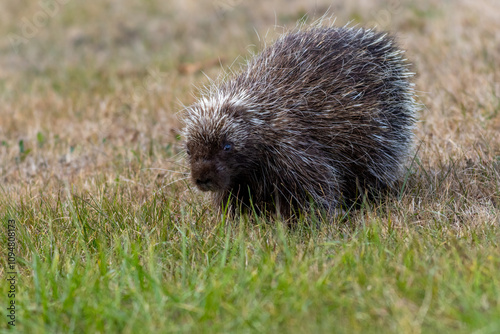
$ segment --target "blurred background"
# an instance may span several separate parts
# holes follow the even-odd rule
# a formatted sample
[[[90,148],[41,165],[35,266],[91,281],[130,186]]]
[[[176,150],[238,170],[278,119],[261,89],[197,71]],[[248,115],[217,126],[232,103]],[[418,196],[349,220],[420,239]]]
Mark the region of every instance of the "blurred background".
[[[258,1],[228,0],[196,1],[169,1],[109,0],[92,3],[76,0],[11,1],[2,1],[0,14],[2,39],[2,72],[26,69],[40,72],[50,69],[83,66],[125,72],[141,66],[161,64],[165,70],[175,68],[179,63],[199,61],[222,56],[233,58],[238,55],[245,55],[248,48],[260,49],[263,39],[273,40],[283,27],[291,28],[301,21],[311,22],[323,15],[336,19],[336,24],[343,25],[349,22],[358,25],[396,31],[403,36],[414,33],[429,33],[433,30],[432,20],[447,18],[449,24],[455,23],[455,27],[450,27],[454,34],[460,34],[454,19],[455,5],[467,5],[454,1],[422,1],[418,3],[403,0],[377,1],[360,0],[354,1]],[[483,6],[476,5],[478,11]]]

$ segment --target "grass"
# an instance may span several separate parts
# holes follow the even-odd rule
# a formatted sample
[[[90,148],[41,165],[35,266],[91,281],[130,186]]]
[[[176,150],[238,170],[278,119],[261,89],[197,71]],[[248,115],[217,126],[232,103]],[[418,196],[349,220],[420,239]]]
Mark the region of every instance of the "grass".
[[[18,260],[21,270],[18,296],[20,326],[26,332],[193,332],[314,332],[318,331],[359,332],[380,332],[446,331],[494,333],[498,328],[500,278],[497,273],[500,263],[498,225],[463,226],[460,233],[445,219],[419,225],[397,224],[389,214],[362,210],[356,222],[348,224],[324,224],[318,229],[303,222],[291,230],[276,222],[242,220],[235,222],[210,220],[207,212],[198,207],[180,209],[159,193],[140,205],[118,188],[102,186],[102,192],[86,199],[75,195],[67,199],[59,199],[52,205],[40,200],[17,208],[15,215],[24,225],[19,227],[20,253],[32,255]]]
[[[500,6],[494,1],[457,1],[449,4],[431,0],[391,2],[310,3],[297,1],[276,3],[232,1],[162,3],[125,0],[118,9],[112,1],[97,3],[68,2],[14,52],[8,38],[0,40],[0,101],[0,276],[1,332],[7,332],[8,283],[7,228],[9,218],[16,221],[16,331],[25,333],[162,332],[231,332],[496,333],[500,331],[500,81],[498,42]],[[415,81],[422,107],[417,133],[418,151],[398,191],[345,216],[329,220],[311,214],[289,229],[280,220],[246,216],[234,219],[216,215],[204,196],[190,186],[181,148],[180,125],[176,113],[195,99],[196,88],[221,72],[219,63],[226,67],[239,56],[258,51],[281,32],[274,24],[292,27],[308,12],[313,19],[330,7],[340,25],[354,19],[354,24],[375,23],[382,29],[396,32],[417,74]],[[4,5],[0,19],[0,35],[22,34],[22,19],[33,20],[40,8],[36,2]]]

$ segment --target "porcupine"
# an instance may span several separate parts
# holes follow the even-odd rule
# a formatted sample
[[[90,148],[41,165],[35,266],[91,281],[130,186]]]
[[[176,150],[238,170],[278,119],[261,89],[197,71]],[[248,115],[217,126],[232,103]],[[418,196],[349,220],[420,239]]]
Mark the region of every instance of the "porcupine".
[[[201,191],[211,191],[213,202],[222,208],[227,202],[233,208],[254,208],[259,212],[277,212],[288,217],[298,210],[309,210],[311,203],[329,212],[334,212],[347,200],[355,200],[360,194],[377,192],[391,187],[401,178],[405,163],[412,151],[417,109],[409,65],[393,36],[372,29],[341,27],[310,27],[284,34],[259,54],[252,58],[240,72],[208,86],[200,99],[186,110],[184,134],[192,181]]]

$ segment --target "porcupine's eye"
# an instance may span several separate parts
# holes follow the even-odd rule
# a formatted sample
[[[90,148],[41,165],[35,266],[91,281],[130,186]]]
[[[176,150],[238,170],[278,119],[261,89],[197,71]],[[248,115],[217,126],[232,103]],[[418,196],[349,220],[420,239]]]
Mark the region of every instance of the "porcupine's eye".
[[[222,147],[223,151],[228,152],[232,150],[233,146],[231,143],[225,142],[227,143],[224,143]]]

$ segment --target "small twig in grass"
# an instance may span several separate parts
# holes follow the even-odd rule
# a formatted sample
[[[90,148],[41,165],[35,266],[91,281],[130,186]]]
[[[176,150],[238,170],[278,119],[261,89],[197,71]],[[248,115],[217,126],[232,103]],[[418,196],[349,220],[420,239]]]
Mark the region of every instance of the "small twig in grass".
[[[166,172],[177,173],[185,175],[189,175],[189,173],[188,172],[176,171],[167,169],[157,168],[142,168],[142,170],[157,170]]]

